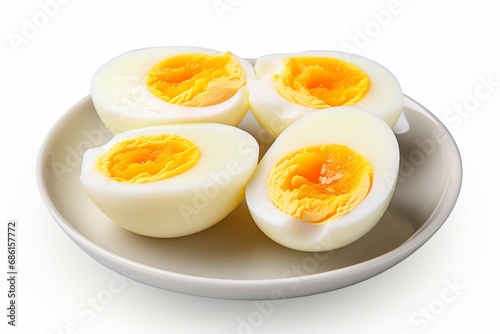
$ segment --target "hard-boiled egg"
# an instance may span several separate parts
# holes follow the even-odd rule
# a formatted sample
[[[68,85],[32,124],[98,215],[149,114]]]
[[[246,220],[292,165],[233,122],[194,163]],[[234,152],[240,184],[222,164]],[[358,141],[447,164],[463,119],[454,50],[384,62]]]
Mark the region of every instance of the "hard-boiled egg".
[[[255,65],[256,81],[249,83],[250,93],[249,99],[251,108],[256,118],[263,128],[275,137],[289,125],[301,117],[317,110],[337,106],[345,106],[350,105],[359,107],[369,111],[380,117],[392,127],[396,124],[403,110],[403,94],[399,82],[390,71],[375,61],[356,55],[332,51],[309,51],[296,54],[283,54],[269,55],[258,58]]]
[[[248,133],[235,127],[212,123],[191,123],[148,127],[127,131],[116,135],[105,145],[87,150],[83,156],[80,181],[89,197],[100,210],[115,223],[128,230],[142,235],[156,237],[178,237],[198,232],[216,224],[233,210],[243,198],[246,184],[256,167],[258,156],[258,145],[255,139]]]
[[[136,128],[155,125],[192,122],[214,122],[236,126],[248,110],[248,93],[246,83],[254,77],[253,68],[249,62],[230,53],[221,53],[213,50],[195,47],[171,47],[167,46],[140,49],[125,53],[111,60],[98,69],[91,82],[91,97],[96,110],[103,122],[114,133]]]
[[[381,119],[371,113],[351,106],[324,109],[305,116],[293,123],[281,133],[261,160],[246,189],[246,199],[250,213],[258,226],[265,234],[278,243],[292,249],[304,251],[326,251],[341,247],[353,242],[363,236],[377,223],[388,207],[394,191],[399,167],[399,146],[392,129]]]

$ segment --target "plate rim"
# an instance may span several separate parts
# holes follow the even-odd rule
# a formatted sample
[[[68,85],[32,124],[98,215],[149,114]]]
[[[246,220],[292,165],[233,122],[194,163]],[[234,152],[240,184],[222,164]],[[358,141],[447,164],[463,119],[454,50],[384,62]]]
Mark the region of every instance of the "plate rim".
[[[300,283],[301,291],[293,291],[287,295],[282,295],[280,299],[297,297],[326,292],[356,284],[381,273],[392,267],[408,257],[423,245],[440,229],[454,209],[460,195],[463,177],[463,165],[459,149],[455,140],[445,125],[430,111],[412,98],[404,95],[404,107],[408,102],[414,104],[443,129],[452,141],[446,145],[455,151],[455,157],[458,163],[457,176],[452,189],[446,186],[447,191],[452,191],[453,200],[444,205],[442,200],[421,227],[399,246],[385,253],[370,259],[345,267],[323,272],[290,277],[254,279],[238,279],[206,277],[176,272],[163,269],[144,264],[114,253],[95,243],[75,228],[64,218],[56,207],[51,198],[45,176],[45,162],[50,144],[54,139],[55,135],[72,115],[76,114],[83,104],[92,104],[90,95],[86,95],[68,109],[54,124],[47,133],[39,148],[36,164],[36,177],[38,189],[43,202],[52,217],[67,236],[85,252],[100,264],[117,273],[139,282],[159,288],[184,294],[216,298],[243,300],[261,300],[272,299],[271,292],[277,290],[284,290],[283,286]],[[330,279],[329,286],[323,287],[315,286],[314,282],[324,281]],[[356,279],[344,283],[343,278],[354,275]],[[147,277],[137,278],[144,273]],[[173,283],[165,286],[162,282]]]

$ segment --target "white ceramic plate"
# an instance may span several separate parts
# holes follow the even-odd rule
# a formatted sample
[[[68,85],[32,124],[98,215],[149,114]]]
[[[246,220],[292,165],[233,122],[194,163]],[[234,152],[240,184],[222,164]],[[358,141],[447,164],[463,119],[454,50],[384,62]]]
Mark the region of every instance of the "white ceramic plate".
[[[386,213],[374,229],[355,243],[334,251],[319,253],[309,253],[290,250],[271,241],[254,224],[244,202],[232,213],[218,224],[198,234],[174,239],[157,239],[140,236],[122,229],[105,217],[86,196],[79,182],[81,155],[87,148],[103,144],[112,137],[95,112],[90,97],[86,97],[69,110],[52,128],[41,147],[37,167],[38,184],[43,201],[58,224],[73,241],[93,258],[114,271],[130,278],[162,289],[203,296],[236,299],[263,299],[286,298],[315,294],[341,288],[364,280],[380,273],[402,261],[428,240],[446,220],[458,198],[462,177],[462,167],[459,152],[453,139],[442,123],[423,107],[408,97],[404,99],[404,114],[395,129],[400,147],[402,164],[395,195]],[[261,144],[262,152],[268,147],[271,141],[249,112],[239,126],[254,135]]]

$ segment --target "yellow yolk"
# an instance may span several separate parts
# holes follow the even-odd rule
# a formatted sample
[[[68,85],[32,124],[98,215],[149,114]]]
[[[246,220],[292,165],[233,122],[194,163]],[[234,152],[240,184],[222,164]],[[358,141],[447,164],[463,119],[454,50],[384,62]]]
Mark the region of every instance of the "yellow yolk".
[[[161,134],[159,135],[148,135],[122,141],[116,144],[97,160],[96,167],[100,173],[116,181],[134,183],[142,183],[162,180],[180,174],[195,165],[200,156],[200,152],[197,146],[189,140],[176,135]]]
[[[270,174],[268,186],[268,192],[271,200],[275,206],[285,213],[299,219],[312,223],[318,223],[335,219],[347,213],[360,203],[370,191],[373,177],[373,170],[369,161],[362,155],[344,145],[330,144],[316,146],[309,146],[286,155],[274,166]]]
[[[185,106],[192,106],[197,107],[214,105],[225,101],[232,97],[246,82],[245,75],[241,66],[233,55],[228,53],[217,55],[193,54],[185,54],[172,57],[163,60],[152,67],[147,74],[146,83],[149,90],[156,96],[161,99],[170,103]]]
[[[297,57],[284,59],[284,66],[281,74],[275,74],[272,79],[278,92],[286,99],[297,104],[318,109],[335,106],[350,105],[360,100],[366,94],[370,87],[370,81],[368,76],[358,67],[353,64],[335,58],[321,57]]]

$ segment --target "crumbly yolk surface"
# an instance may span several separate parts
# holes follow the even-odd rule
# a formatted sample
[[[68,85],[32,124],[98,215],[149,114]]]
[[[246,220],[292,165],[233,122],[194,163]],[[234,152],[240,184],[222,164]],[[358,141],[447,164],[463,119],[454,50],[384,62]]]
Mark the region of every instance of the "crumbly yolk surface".
[[[152,94],[163,100],[170,103],[185,106],[201,107],[213,105],[221,103],[232,97],[246,82],[245,74],[241,66],[236,59],[231,53],[225,53],[216,55],[196,54],[184,54],[164,59],[152,67],[147,74],[146,79],[146,85]]]
[[[286,214],[310,223],[320,223],[338,218],[350,211],[360,203],[370,191],[373,178],[373,170],[369,161],[362,155],[354,151],[347,146],[334,144],[326,144],[318,146],[309,146],[285,155],[272,169],[268,183],[268,193],[273,204]]]
[[[272,78],[276,88],[280,95],[292,102],[301,105],[318,109],[336,106],[350,105],[362,99],[368,91],[370,87],[370,82],[369,78],[365,72],[355,65],[338,59],[326,57],[293,57],[295,58],[285,58],[281,74],[275,74]]]
[[[163,134],[158,135],[148,135],[122,141],[117,143],[97,160],[96,167],[100,173],[116,181],[132,183],[143,183],[157,181],[169,178],[182,173],[195,165],[200,156],[200,152],[197,146],[190,141],[177,135]]]

